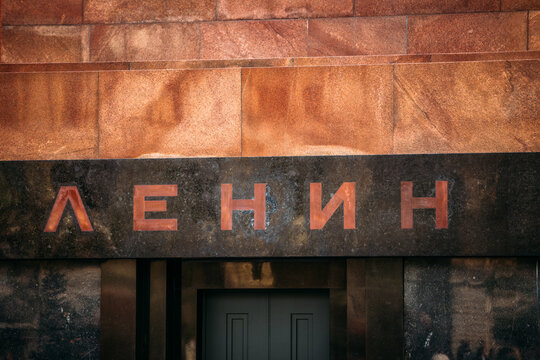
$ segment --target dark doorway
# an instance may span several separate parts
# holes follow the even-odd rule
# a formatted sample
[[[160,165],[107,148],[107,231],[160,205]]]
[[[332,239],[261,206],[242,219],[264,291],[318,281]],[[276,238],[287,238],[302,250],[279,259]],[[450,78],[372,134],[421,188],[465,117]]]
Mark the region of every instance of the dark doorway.
[[[203,299],[203,360],[246,360],[250,359],[265,360],[330,360],[329,312],[330,306],[328,291],[222,291],[220,292],[207,292]]]

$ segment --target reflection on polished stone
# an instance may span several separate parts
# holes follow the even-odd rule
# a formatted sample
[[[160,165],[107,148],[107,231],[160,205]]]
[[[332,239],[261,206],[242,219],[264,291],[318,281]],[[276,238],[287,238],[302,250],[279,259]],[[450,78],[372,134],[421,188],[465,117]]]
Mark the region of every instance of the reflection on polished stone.
[[[254,262],[232,263],[223,263],[225,286],[227,288],[249,287],[260,288],[273,288],[274,279],[272,274],[271,263],[267,262],[261,263]]]
[[[446,258],[442,259],[417,259],[407,260],[405,266],[405,325],[406,359],[430,360],[437,354],[445,354],[449,359],[464,360],[497,360],[501,359],[532,360],[540,358],[540,342],[536,260],[523,258]]]
[[[100,301],[100,269],[98,263],[72,263],[63,262],[0,262],[0,359],[98,359],[100,354],[99,343]]]

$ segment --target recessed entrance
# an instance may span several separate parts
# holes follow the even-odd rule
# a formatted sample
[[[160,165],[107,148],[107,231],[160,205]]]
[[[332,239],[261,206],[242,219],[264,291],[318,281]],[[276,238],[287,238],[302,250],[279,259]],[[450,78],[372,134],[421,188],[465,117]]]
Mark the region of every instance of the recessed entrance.
[[[204,293],[203,302],[203,360],[245,360],[249,359],[268,360],[330,360],[330,333],[329,329],[330,305],[328,290],[316,291],[225,291]]]

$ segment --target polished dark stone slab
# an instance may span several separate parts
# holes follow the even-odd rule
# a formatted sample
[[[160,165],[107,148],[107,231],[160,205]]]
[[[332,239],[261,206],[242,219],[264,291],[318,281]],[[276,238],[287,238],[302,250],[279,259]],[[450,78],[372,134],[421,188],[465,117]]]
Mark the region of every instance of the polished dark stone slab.
[[[404,275],[404,293],[405,359],[424,360],[431,360],[435,354],[445,354],[448,358],[458,360],[511,359],[536,360],[540,358],[540,343],[537,260],[533,258],[426,258],[405,260]]]
[[[59,161],[1,162],[0,170],[0,258],[121,258],[144,257],[262,257],[285,256],[518,256],[540,255],[540,155],[536,153],[496,154],[250,158],[225,158]],[[167,213],[146,213],[147,218],[177,218],[178,231],[133,231],[133,186],[145,184],[177,184],[178,197],[161,197],[167,201]],[[343,182],[356,182],[356,229],[344,229],[343,206],[339,207],[322,230],[310,230],[310,183],[322,182],[322,206],[326,205]],[[413,181],[413,197],[434,197],[436,180],[448,182],[448,229],[435,229],[435,211],[431,209],[414,210],[413,229],[401,229],[401,181]],[[266,230],[254,230],[254,212],[234,212],[231,230],[221,230],[221,186],[224,182],[233,184],[233,199],[253,199],[255,183],[266,183]],[[94,232],[82,232],[69,203],[56,232],[43,232],[60,186],[77,185]]]
[[[100,355],[99,339],[100,309],[100,297],[101,293],[99,264],[94,262],[68,262],[64,261],[50,262],[3,261],[0,265],[0,359],[98,359]]]

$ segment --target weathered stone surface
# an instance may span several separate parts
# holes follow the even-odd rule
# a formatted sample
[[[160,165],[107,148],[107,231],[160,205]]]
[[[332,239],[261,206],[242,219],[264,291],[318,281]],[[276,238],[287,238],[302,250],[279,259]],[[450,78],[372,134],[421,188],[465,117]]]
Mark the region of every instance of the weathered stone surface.
[[[495,154],[321,157],[106,160],[29,162],[5,162],[0,164],[0,227],[0,258],[111,258],[166,257],[411,256],[540,256],[539,228],[540,160],[538,153],[522,154]],[[337,210],[321,230],[310,230],[310,183],[322,183],[322,204],[326,205],[343,182],[355,182],[355,228],[345,230],[342,206]],[[401,229],[401,181],[413,181],[413,197],[434,197],[435,180],[448,182],[448,229],[435,229],[435,210],[413,210],[413,229]],[[221,184],[233,184],[233,199],[253,199],[254,183],[266,183],[266,213],[264,230],[253,230],[253,212],[233,212],[232,230],[221,230],[220,215]],[[179,195],[161,197],[161,203],[148,203],[146,219],[177,219],[177,231],[134,231],[134,185],[175,184]],[[55,232],[43,232],[59,188],[64,184],[77,185],[94,231],[81,231],[70,205],[66,206],[65,213]]]
[[[347,67],[338,67],[286,68],[270,69],[243,69],[243,87],[242,156],[316,155],[349,154],[389,154],[392,150],[392,66]]]
[[[4,359],[99,359],[100,292],[100,268],[98,263],[84,262],[0,262],[0,356]]]
[[[100,158],[163,157],[188,156],[239,156],[241,143],[240,94],[240,69],[217,69],[211,70],[148,71],[142,72],[100,72]]]
[[[59,72],[72,71],[77,72],[88,71],[111,70],[129,70],[130,66],[129,62],[100,62],[98,63],[51,63],[29,64],[0,64],[0,72]]]
[[[84,21],[87,23],[124,23],[151,22],[164,21],[173,22],[207,20],[215,20],[215,1],[211,0],[170,0],[166,1],[160,0],[86,0],[84,3]]]
[[[485,11],[495,11],[499,10],[499,0],[471,0],[467,1],[455,0],[444,1],[434,0],[414,0],[410,1],[396,0],[381,0],[377,1],[365,0],[356,0],[355,11],[355,16],[399,15],[429,14],[444,13],[476,12]]]
[[[515,60],[532,60],[536,59],[540,60],[540,51],[518,51],[514,52],[507,52],[499,53],[495,52],[481,53],[466,53],[444,54],[430,54],[431,62],[453,62],[476,61],[499,61],[506,60],[510,61]]]
[[[395,100],[394,153],[435,153],[540,151],[540,64],[538,60],[514,62],[484,62],[395,65]]]
[[[48,62],[80,62],[89,61],[89,31],[88,26],[4,26],[2,29],[2,42],[1,61],[7,63],[25,63]]]
[[[406,357],[413,359],[428,359],[438,352],[455,359],[465,359],[470,356],[487,357],[498,359],[518,359],[529,360],[538,359],[540,354],[540,333],[538,325],[538,299],[535,295],[537,284],[536,259],[526,258],[509,258],[471,258],[409,259],[405,261],[404,288]],[[513,355],[502,356],[504,350]]]
[[[529,33],[528,44],[528,50],[540,50],[540,11],[531,11],[529,14],[529,28],[528,35]]]
[[[1,20],[2,24],[11,25],[18,25],[27,24],[31,25],[48,24],[78,24],[82,23],[82,6],[83,0],[49,0],[45,1],[25,0],[3,0],[1,4],[2,8],[2,12]]]
[[[540,2],[537,0],[502,0],[501,3],[501,11],[516,10],[540,10]]]
[[[406,17],[367,17],[363,18],[321,19],[309,20],[308,49],[308,56],[339,56],[373,54],[406,54],[407,32]]]
[[[450,14],[440,15],[410,16],[408,21],[408,49],[411,54],[446,53],[461,52],[499,52],[527,50],[527,12],[507,12],[503,13]]]
[[[269,1],[247,0],[218,0],[217,5],[218,19],[222,20],[241,19],[265,19],[288,18],[315,17],[327,17],[354,16],[353,12],[354,0],[331,1],[333,2],[322,0],[275,0]]]
[[[0,73],[0,80],[0,148],[0,160],[70,159],[97,158],[98,139],[97,124],[97,93],[98,77],[97,73],[57,73]]]
[[[161,60],[198,59],[199,47],[199,31],[198,24],[192,23],[171,23],[169,24],[144,24],[122,25],[98,25],[92,26],[91,45],[91,61],[130,61]]]
[[[352,65],[373,65],[382,64],[407,63],[430,62],[430,55],[366,55],[364,56],[339,56],[317,57],[310,57],[294,58],[294,66],[329,66]]]
[[[307,32],[307,20],[274,20],[270,21],[233,21],[201,23],[200,54],[200,59],[224,59],[247,58],[264,58],[287,57],[306,56],[307,52],[306,36]]]
[[[218,60],[189,60],[173,61],[133,62],[129,65],[131,70],[158,69],[198,69],[242,67],[273,67],[292,66],[294,62],[292,58],[273,58],[271,59],[240,59]]]

